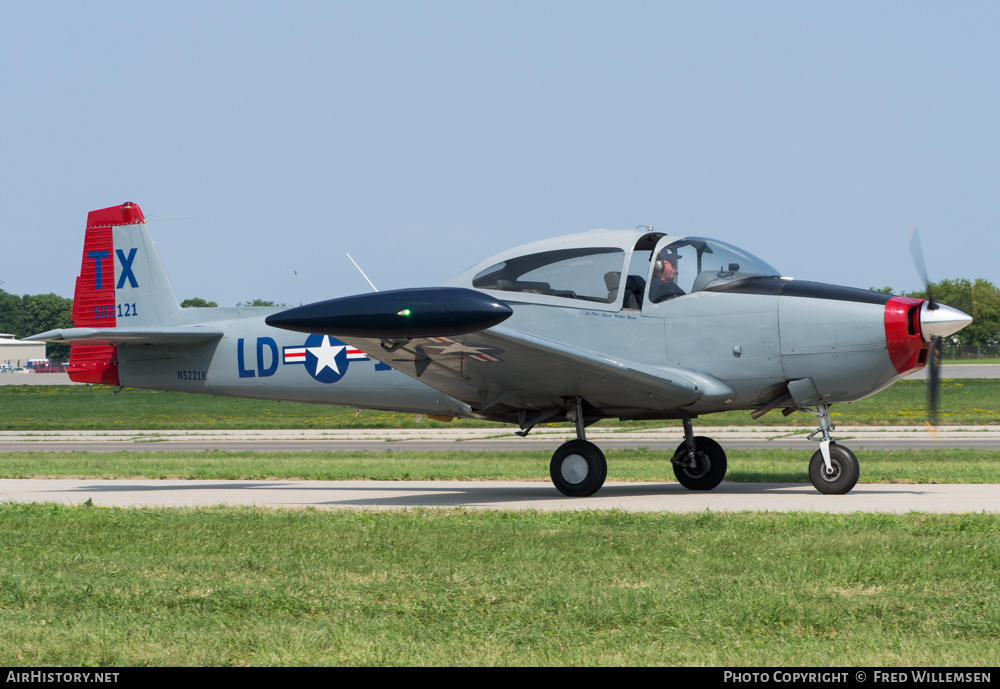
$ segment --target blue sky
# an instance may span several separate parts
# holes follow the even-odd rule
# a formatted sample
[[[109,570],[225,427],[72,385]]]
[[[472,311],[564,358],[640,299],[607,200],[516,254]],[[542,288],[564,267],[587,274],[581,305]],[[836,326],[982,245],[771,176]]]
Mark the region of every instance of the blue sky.
[[[717,237],[753,252],[789,276],[847,285],[920,288],[905,241],[911,224],[919,225],[930,278],[985,278],[999,285],[1000,175],[1000,3],[848,2],[410,2],[7,3],[0,27],[0,282],[9,293],[73,295],[87,211],[128,201],[141,205],[180,299],[197,296],[229,305],[259,297],[295,305],[369,290],[344,253],[350,252],[380,289],[439,284],[496,251],[533,240],[596,228],[631,228],[644,223],[671,234]]]

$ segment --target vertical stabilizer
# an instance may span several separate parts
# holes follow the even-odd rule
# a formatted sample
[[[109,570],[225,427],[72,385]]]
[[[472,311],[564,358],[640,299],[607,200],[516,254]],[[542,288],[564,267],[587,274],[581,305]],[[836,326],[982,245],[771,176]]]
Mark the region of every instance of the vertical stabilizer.
[[[178,312],[180,307],[151,237],[139,206],[131,202],[90,212],[88,216],[81,271],[76,283],[73,311],[74,327],[108,328],[145,326],[163,323]],[[117,353],[115,345],[89,345],[73,344],[68,372],[74,381],[118,385]]]

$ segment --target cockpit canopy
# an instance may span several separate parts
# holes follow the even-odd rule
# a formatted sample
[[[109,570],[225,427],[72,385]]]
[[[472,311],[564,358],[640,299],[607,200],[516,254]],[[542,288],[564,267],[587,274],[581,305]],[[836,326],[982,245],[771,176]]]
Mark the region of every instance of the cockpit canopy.
[[[521,256],[502,261],[482,271],[473,278],[473,288],[547,295],[603,303],[612,303],[617,293],[626,252],[622,248],[606,247],[586,247],[571,249],[559,249]]]
[[[506,293],[504,300],[554,304],[552,297],[565,305],[610,310],[625,308],[641,308],[643,302],[658,303],[667,299],[763,276],[776,277],[780,275],[773,267],[749,253],[720,241],[696,237],[679,238],[648,231],[595,231],[533,243],[502,253],[470,269],[457,278],[452,284]],[[674,269],[669,290],[663,290],[664,275],[661,260],[668,260]]]
[[[764,261],[743,250],[720,241],[696,237],[671,240],[657,248],[656,256],[658,261],[665,252],[674,262],[676,269],[675,285],[685,294],[701,291],[761,276],[778,277],[780,273]],[[664,301],[652,295],[652,302]],[[656,273],[654,260],[654,278]]]

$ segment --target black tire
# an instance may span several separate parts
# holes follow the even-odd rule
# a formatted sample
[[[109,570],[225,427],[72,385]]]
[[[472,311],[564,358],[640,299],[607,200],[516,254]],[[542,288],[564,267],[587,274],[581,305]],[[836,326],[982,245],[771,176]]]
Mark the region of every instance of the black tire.
[[[607,475],[607,464],[603,452],[594,444],[584,440],[577,439],[565,443],[554,453],[550,465],[550,477],[557,490],[566,496],[575,497],[583,497],[593,495],[602,487]]]
[[[831,441],[830,448],[831,464],[833,469],[833,473],[827,473],[821,450],[817,450],[812,456],[809,465],[809,475],[812,485],[820,492],[826,494],[846,494],[855,486],[860,477],[859,463],[853,452],[847,448]]]
[[[687,461],[687,444],[683,441],[679,446],[674,458],[680,460],[680,464],[674,462],[673,466],[675,477],[684,487],[693,490],[711,490],[718,486],[724,478],[727,470],[727,459],[726,454],[720,444],[708,437],[699,436],[694,438],[696,449],[696,459],[697,465],[694,469],[685,465]]]

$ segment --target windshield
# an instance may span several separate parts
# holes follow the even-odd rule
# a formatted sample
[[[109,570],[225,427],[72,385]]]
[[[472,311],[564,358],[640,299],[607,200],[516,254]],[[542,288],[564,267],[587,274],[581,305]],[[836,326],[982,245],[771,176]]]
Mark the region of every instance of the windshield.
[[[693,237],[663,242],[657,251],[650,277],[650,299],[654,304],[673,297],[692,293],[759,276],[778,277],[780,273],[764,261],[741,249],[719,241]]]

